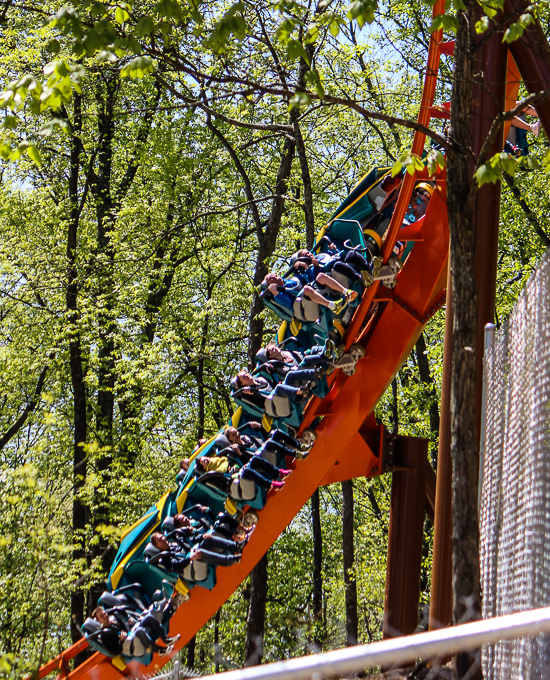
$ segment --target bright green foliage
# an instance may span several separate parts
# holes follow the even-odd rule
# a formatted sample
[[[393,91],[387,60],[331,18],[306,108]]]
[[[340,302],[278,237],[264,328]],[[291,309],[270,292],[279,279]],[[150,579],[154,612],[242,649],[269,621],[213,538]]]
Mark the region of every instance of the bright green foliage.
[[[298,119],[311,180],[313,212],[317,230],[371,165],[416,169],[424,162],[410,154],[411,131],[325,103],[327,95],[361,103],[372,110],[411,120],[418,114],[431,16],[426,3],[399,0],[376,7],[375,2],[321,2],[318,14],[299,2],[201,3],[163,0],[141,3],[80,2],[72,6],[47,6],[53,18],[40,27],[35,16],[16,4],[8,12],[0,46],[0,76],[4,109],[0,148],[1,162],[0,219],[0,437],[7,433],[33,399],[42,371],[46,376],[24,424],[0,451],[0,474],[5,492],[0,502],[0,584],[9,595],[0,608],[0,674],[19,677],[70,644],[69,607],[71,594],[98,584],[104,576],[103,549],[118,542],[120,531],[172,486],[180,458],[192,449],[198,436],[213,434],[231,414],[227,382],[245,363],[258,240],[270,221],[282,153]],[[268,661],[309,652],[316,638],[325,650],[345,644],[341,546],[341,499],[338,485],[320,490],[324,547],[324,611],[322,621],[314,621],[312,609],[312,537],[309,507],[304,507],[271,550],[265,648]],[[361,643],[380,638],[391,479],[355,481],[355,542]],[[443,319],[439,313],[424,332],[432,383],[421,380],[417,355],[413,352],[397,377],[398,432],[429,437],[432,461],[438,444],[433,411],[441,381]],[[499,319],[509,308],[542,249],[536,236],[505,189],[499,277]],[[220,669],[243,665],[248,594],[246,581],[198,637],[196,666],[205,672],[216,668],[214,638],[218,639]],[[303,169],[295,152],[270,268],[284,268],[297,243],[305,245]],[[545,228],[548,205],[544,174],[523,169],[549,166],[540,136],[530,158],[515,166],[501,156],[488,171],[516,173],[516,180]],[[71,342],[80,342],[86,400],[86,464],[73,479],[75,393],[71,377]],[[436,101],[448,102],[451,61],[443,63]],[[427,538],[422,578],[422,601],[428,602],[431,538]],[[376,413],[392,429],[394,405],[390,389]],[[73,532],[72,515],[75,499],[85,505],[86,528]],[[66,305],[72,270],[77,282],[75,314]],[[426,149],[430,173],[444,164],[440,153]],[[79,165],[76,195],[70,193],[71,162]],[[78,223],[76,245],[68,252],[67,237],[76,218]],[[106,427],[101,409],[112,396],[112,418]],[[279,323],[264,310],[266,338]],[[71,549],[83,542],[84,556],[75,560]]]

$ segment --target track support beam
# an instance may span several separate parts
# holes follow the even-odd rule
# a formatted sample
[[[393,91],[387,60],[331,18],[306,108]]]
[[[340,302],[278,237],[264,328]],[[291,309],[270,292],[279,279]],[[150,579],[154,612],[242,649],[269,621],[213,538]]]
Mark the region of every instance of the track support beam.
[[[384,639],[411,634],[417,629],[419,614],[420,577],[421,569],[423,532],[426,500],[426,483],[428,463],[428,440],[420,438],[398,436],[395,440],[394,464],[397,469],[393,472],[389,532],[383,634]]]

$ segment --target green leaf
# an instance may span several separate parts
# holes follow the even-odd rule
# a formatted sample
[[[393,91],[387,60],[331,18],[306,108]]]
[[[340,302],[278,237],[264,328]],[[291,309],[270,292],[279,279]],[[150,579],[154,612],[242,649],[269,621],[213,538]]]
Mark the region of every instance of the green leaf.
[[[503,42],[511,43],[515,41],[521,37],[524,32],[524,28],[519,21],[510,25],[504,34],[503,38]]]
[[[504,0],[478,0],[483,9],[486,15],[491,19],[495,17],[497,13],[503,9]]]
[[[296,23],[290,18],[285,18],[278,26],[275,33],[277,40],[284,44],[289,40],[296,27]]]
[[[315,42],[319,33],[319,27],[317,23],[311,23],[308,25],[308,29],[304,39],[304,43],[311,44]]]
[[[526,156],[522,156],[521,159],[528,169],[533,170],[537,170],[541,169],[541,165],[539,161],[537,159],[530,155]]]
[[[180,6],[177,0],[160,0],[154,7],[155,11],[162,17],[169,19],[173,18],[178,19],[182,19]]]
[[[504,173],[514,176],[519,168],[519,159],[518,159],[510,154],[503,152],[499,153],[499,159],[501,168]]]
[[[483,33],[489,28],[490,24],[490,20],[487,16],[483,16],[475,25],[475,27],[476,33],[480,34]]]
[[[123,24],[128,19],[130,15],[129,14],[125,9],[121,7],[117,7],[115,11],[115,19],[119,24]]]
[[[297,92],[290,98],[289,103],[289,110],[295,107],[299,108],[302,107],[308,107],[311,103],[311,98],[309,94],[305,92]]]
[[[154,66],[150,57],[142,56],[138,56],[121,69],[121,77],[141,78],[145,75],[154,71]]]
[[[397,160],[394,164],[391,169],[391,176],[394,177],[402,171],[403,165],[400,160]]]
[[[526,28],[531,24],[534,23],[534,18],[531,14],[527,13],[520,16],[519,21],[520,25],[525,29]]]
[[[309,65],[310,63],[310,58],[300,41],[295,39],[290,39],[287,45],[287,53],[290,60],[294,61],[299,58],[303,58],[305,62]]]
[[[306,83],[310,86],[314,87],[316,91],[318,96],[322,99],[324,97],[325,93],[320,76],[319,72],[315,69],[311,69],[306,72],[304,77]]]
[[[55,128],[60,128],[65,134],[71,134],[72,128],[68,120],[61,118],[55,117],[43,125],[39,131],[39,135],[43,137],[47,137],[53,132]]]
[[[40,153],[38,149],[35,145],[31,144],[32,145],[29,145],[27,149],[27,153],[28,155],[31,159],[37,166],[41,166],[42,162]]]
[[[478,186],[482,186],[487,183],[494,183],[501,178],[501,175],[489,162],[484,164],[476,171],[475,175]]]
[[[60,50],[60,44],[58,40],[57,39],[53,39],[48,42],[46,47],[48,51],[52,52],[54,54],[58,54]]]
[[[376,0],[354,0],[346,9],[346,14],[350,20],[356,20],[361,29],[365,23],[371,23],[374,21],[375,13],[378,4]]]
[[[109,62],[114,63],[118,60],[115,54],[108,50],[103,50],[98,53],[94,59],[94,63],[99,64]]]
[[[12,115],[7,115],[4,119],[2,124],[1,127],[3,129],[15,129],[17,126],[17,122],[18,122],[16,117]]]
[[[432,148],[429,152],[425,160],[428,171],[431,176],[435,175],[438,169],[443,169],[445,166],[445,158],[442,153],[437,150]]]
[[[541,162],[541,165],[545,172],[550,172],[550,149],[548,150],[547,150]]]
[[[155,23],[151,17],[144,17],[139,20],[136,26],[136,34],[139,36],[145,36],[150,34],[154,32],[155,28]],[[161,23],[165,24],[168,22],[163,22]]]
[[[245,20],[240,12],[244,12],[244,3],[240,1],[233,4],[227,11],[219,22],[215,25],[214,29],[203,43],[207,48],[220,53],[225,51],[228,40],[233,35],[239,41],[243,40],[246,34],[248,28]]]
[[[458,26],[458,22],[457,18],[446,14],[436,15],[433,20],[430,26],[429,31],[432,33],[440,29],[448,33],[456,33]]]

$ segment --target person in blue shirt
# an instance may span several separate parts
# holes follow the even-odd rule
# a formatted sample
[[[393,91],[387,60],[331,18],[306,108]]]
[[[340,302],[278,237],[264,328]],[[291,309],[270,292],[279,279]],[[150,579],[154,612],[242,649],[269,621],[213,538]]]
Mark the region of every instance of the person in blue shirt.
[[[320,305],[328,308],[337,314],[344,310],[348,303],[357,297],[357,293],[346,289],[328,275],[321,273],[316,277],[316,283],[325,286],[341,294],[341,298],[335,301],[329,300],[316,290],[308,283],[304,283],[304,277],[295,276],[285,279],[274,273],[269,273],[262,283],[262,288],[272,294],[275,303],[292,310],[295,301],[299,294]]]
[[[327,275],[334,271],[348,278],[355,283],[360,283],[366,287],[370,284],[370,279],[373,269],[372,258],[368,252],[370,261],[366,258],[356,249],[351,248],[346,251],[340,251],[336,245],[326,234],[323,239],[327,244],[329,252],[314,253],[306,249],[301,249],[291,257],[291,262],[295,270],[300,273],[311,271],[310,277],[317,281],[320,273]],[[326,279],[322,278],[323,284],[326,285]]]

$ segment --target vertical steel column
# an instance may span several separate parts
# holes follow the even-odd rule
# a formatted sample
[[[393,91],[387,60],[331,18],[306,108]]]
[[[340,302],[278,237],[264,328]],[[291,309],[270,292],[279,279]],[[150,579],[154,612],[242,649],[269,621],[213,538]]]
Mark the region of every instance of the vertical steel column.
[[[476,408],[477,437],[479,441],[483,379],[483,353],[485,324],[494,322],[500,205],[500,183],[490,183],[482,186],[478,191],[474,216],[476,240],[476,283],[478,295],[477,361]],[[478,53],[477,71],[483,73],[483,81],[475,85],[472,124],[472,149],[476,160],[479,155],[495,117],[503,111],[505,107],[507,64],[508,53],[506,44],[502,42],[502,35],[495,32],[482,46]],[[503,130],[489,151],[488,158],[504,149]]]
[[[419,589],[422,555],[423,524],[426,499],[426,467],[428,463],[428,440],[420,438],[406,437],[398,437],[396,441],[394,464],[400,469],[393,472],[388,547],[383,635],[384,639],[415,633],[418,624],[419,606]]]
[[[452,618],[452,545],[451,541],[452,523],[451,491],[452,469],[450,450],[450,401],[452,342],[453,321],[451,276],[449,269],[448,276],[443,369],[441,399],[439,442],[437,466],[435,512],[431,595],[429,615],[429,631],[448,626]]]
[[[527,89],[530,94],[550,89],[550,46],[539,23],[537,22],[533,25],[529,26],[522,37],[510,44],[510,49]],[[550,137],[550,104],[548,99],[534,104],[546,134]],[[504,10],[505,16],[512,17],[517,16],[525,10],[529,4],[523,0],[509,0],[505,5]]]
[[[448,283],[440,430],[438,460],[432,586],[429,627],[433,629],[450,625],[452,616],[452,584],[451,539],[452,523],[451,500],[450,419],[450,387],[452,343],[452,297],[449,272]],[[474,216],[476,239],[476,283],[478,294],[478,378],[476,392],[477,429],[479,434],[481,410],[483,356],[483,330],[486,323],[494,320],[500,201],[500,184],[486,184],[478,192]],[[484,41],[478,52],[476,71],[483,74],[483,81],[475,86],[472,122],[472,150],[477,159],[494,119],[504,108],[506,85],[507,61],[507,48],[498,33]],[[501,133],[489,153],[489,157],[503,149],[503,136]]]

